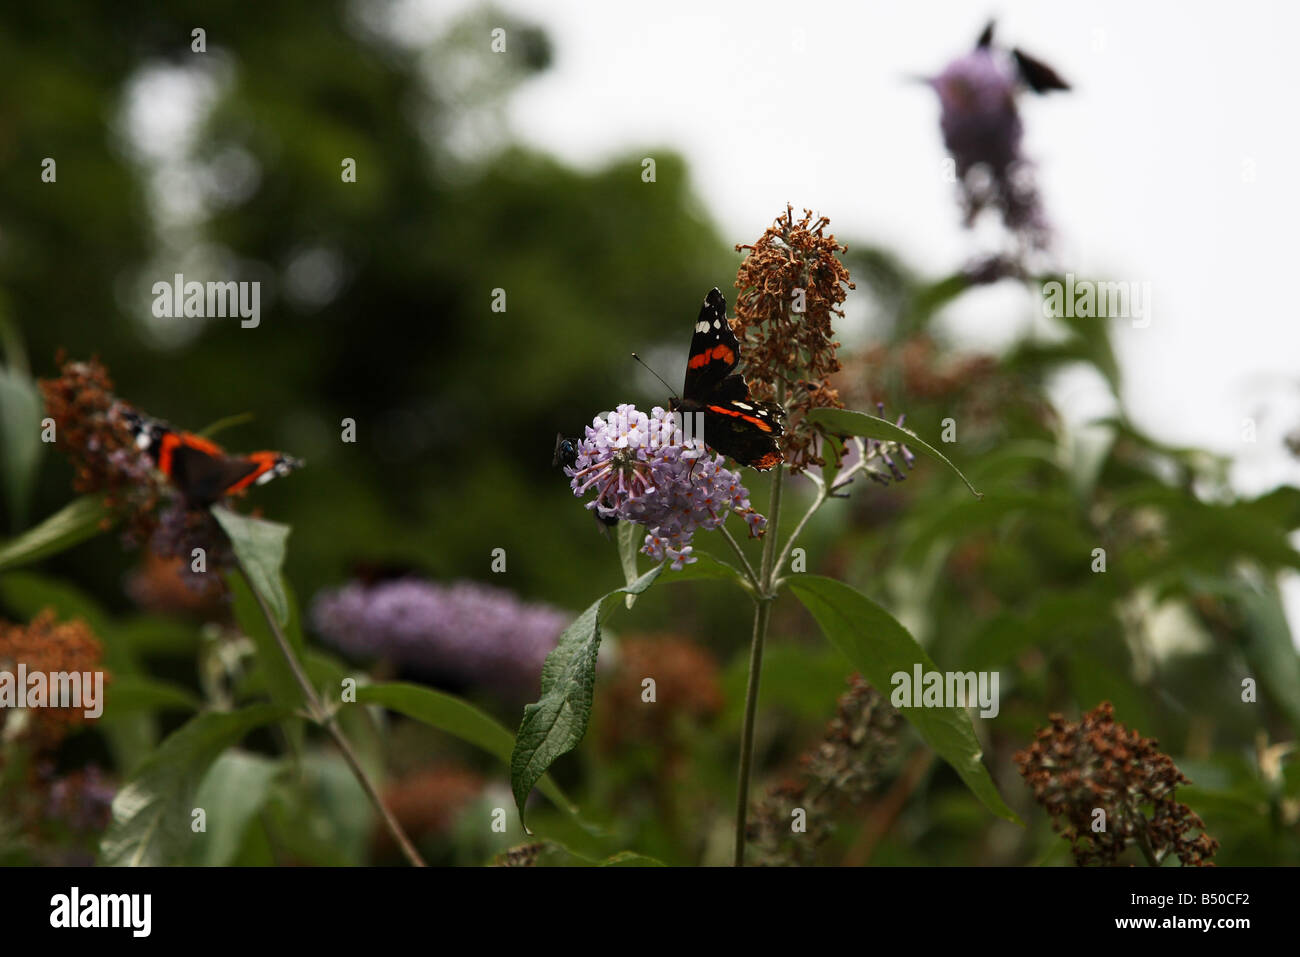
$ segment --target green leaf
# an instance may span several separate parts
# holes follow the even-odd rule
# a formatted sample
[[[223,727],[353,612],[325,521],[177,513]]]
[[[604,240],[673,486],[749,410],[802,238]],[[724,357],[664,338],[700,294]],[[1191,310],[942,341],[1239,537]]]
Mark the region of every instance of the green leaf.
[[[509,730],[483,711],[460,698],[417,685],[405,683],[383,683],[358,686],[357,702],[379,705],[450,734],[491,754],[509,765],[515,741]],[[577,809],[548,774],[541,778],[538,786],[557,806],[571,814]]]
[[[0,599],[11,614],[30,620],[46,608],[51,608],[59,620],[81,619],[99,638],[107,639],[113,626],[111,618],[101,605],[75,586],[50,576],[29,572],[11,572],[0,577]]]
[[[842,582],[820,576],[802,575],[791,579],[788,585],[817,621],[829,641],[883,694],[892,685],[892,675],[901,672],[911,675],[917,663],[927,672],[939,670],[926,652],[894,617],[874,602]],[[960,777],[989,810],[1008,821],[1021,823],[1013,811],[1005,804],[981,760],[982,751],[965,708],[945,707],[941,708],[900,708],[900,712],[916,729],[925,741],[956,770]]]
[[[144,711],[149,712],[163,710],[195,712],[201,708],[203,702],[188,689],[161,680],[139,676],[114,677],[106,688],[105,721],[114,720],[120,716]]]
[[[281,763],[264,756],[232,749],[219,756],[202,780],[195,797],[195,807],[204,809],[206,830],[194,836],[189,860],[199,866],[226,866],[231,864],[239,850],[249,824],[266,803],[275,779],[282,769]]]
[[[231,541],[235,553],[252,586],[271,609],[280,625],[288,625],[291,607],[283,585],[281,571],[285,558],[287,541],[290,531],[289,526],[241,515],[224,507],[216,506],[210,510]]]
[[[112,820],[101,844],[101,863],[114,866],[154,866],[179,863],[186,859],[192,833],[191,824],[196,791],[212,762],[227,748],[239,742],[250,730],[284,718],[286,710],[274,705],[259,705],[232,712],[211,712],[198,715],[167,738],[132,774],[115,796],[112,807]]]
[[[15,530],[25,525],[36,472],[44,446],[39,435],[43,404],[38,388],[28,375],[10,369],[0,368],[0,473],[3,477],[7,503]]]
[[[111,514],[98,495],[88,495],[74,500],[38,525],[0,546],[0,571],[27,565],[72,547],[106,529]]]
[[[1293,727],[1300,733],[1300,661],[1280,598],[1270,581],[1261,587],[1243,583],[1240,589],[1239,598],[1244,613],[1247,635],[1243,650],[1250,667],[1265,690],[1266,694],[1291,721]]]
[[[630,584],[607,594],[594,603],[567,628],[543,665],[540,701],[526,705],[511,757],[511,783],[521,822],[525,822],[525,802],[534,785],[559,757],[575,748],[585,734],[591,711],[601,622],[607,617],[617,596],[625,593],[640,594],[650,586],[666,566],[662,562]]]
[[[644,533],[641,526],[631,522],[624,521],[619,523],[617,531],[618,548],[620,563],[625,576],[625,583],[631,585],[638,577],[637,559],[638,551],[644,539]],[[628,593],[625,599],[627,609],[632,608],[636,598],[634,594]]]
[[[919,449],[943,462],[960,478],[977,498],[984,497],[949,459],[910,430],[873,415],[850,410],[820,408],[808,413],[807,422],[822,425],[830,432],[904,443],[911,448]]]

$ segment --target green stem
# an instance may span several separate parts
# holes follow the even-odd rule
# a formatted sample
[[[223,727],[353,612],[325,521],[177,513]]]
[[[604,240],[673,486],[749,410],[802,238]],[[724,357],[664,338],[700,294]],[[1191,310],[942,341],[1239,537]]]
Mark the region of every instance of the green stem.
[[[764,644],[770,620],[772,603],[775,599],[774,583],[777,569],[776,554],[785,466],[781,464],[776,467],[773,474],[769,504],[768,529],[762,552],[747,684],[738,777],[734,854],[734,866],[744,866],[750,779],[753,760],[753,742]],[[778,383],[776,399],[779,405],[784,402],[784,388]]]
[[[770,617],[772,601],[768,598],[760,597],[755,602],[755,615],[741,741],[740,762],[738,778],[734,852],[734,866],[743,867],[746,837],[750,779],[753,754],[753,742],[764,641]]]
[[[818,493],[814,501],[802,517],[787,540],[774,566],[774,575],[784,568],[797,539],[811,518],[830,496],[829,488],[824,485],[818,488]]]
[[[274,615],[255,585],[244,570],[244,576],[293,674],[303,693],[312,719],[330,734],[352,772],[375,807],[403,853],[411,864],[418,867],[427,866],[397,820],[383,802],[378,790],[360,763],[358,758],[338,724],[335,716],[321,701]]]
[[[741,563],[744,573],[756,595],[761,594],[761,587],[757,575],[745,555],[739,544],[731,534],[724,524],[718,527],[723,537],[731,547]]]

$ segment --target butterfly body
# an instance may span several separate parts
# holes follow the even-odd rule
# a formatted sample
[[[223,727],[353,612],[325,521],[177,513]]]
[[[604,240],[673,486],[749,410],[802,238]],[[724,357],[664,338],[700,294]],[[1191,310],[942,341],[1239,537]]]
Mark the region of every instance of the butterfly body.
[[[148,456],[158,470],[166,476],[190,504],[207,506],[226,496],[240,493],[254,485],[261,485],[277,477],[286,475],[303,464],[300,460],[276,451],[261,451],[240,455],[232,455],[210,440],[189,432],[178,430],[163,422],[129,409],[122,409],[120,414],[132,433],[137,448]]]
[[[726,299],[715,287],[706,297],[695,325],[681,398],[670,399],[670,408],[687,416],[699,415],[703,423],[703,441],[713,450],[734,459],[743,465],[765,472],[784,461],[777,441],[783,433],[781,408],[776,404],[752,399],[745,378],[734,371],[739,361],[739,343],[726,317]]]

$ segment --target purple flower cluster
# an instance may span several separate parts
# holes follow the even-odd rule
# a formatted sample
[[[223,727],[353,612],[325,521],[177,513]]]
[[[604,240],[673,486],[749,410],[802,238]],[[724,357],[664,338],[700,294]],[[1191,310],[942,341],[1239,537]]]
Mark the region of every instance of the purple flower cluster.
[[[641,551],[657,561],[668,559],[675,570],[694,560],[691,542],[696,529],[718,529],[733,510],[744,518],[753,538],[762,534],[767,520],[751,508],[749,495],[738,474],[723,467],[723,456],[710,454],[700,437],[683,438],[681,416],[655,406],[648,415],[625,403],[606,416],[596,416],[578,444],[577,460],[567,470],[575,496],[581,497],[594,490],[597,496],[585,505],[602,517],[613,517],[645,526],[648,530]]]
[[[58,778],[52,779],[47,797],[46,819],[59,822],[78,834],[97,833],[107,828],[111,815],[111,806],[117,790],[113,782],[106,779],[98,766],[91,765],[81,771],[75,771]],[[53,774],[47,767],[45,774]]]
[[[1022,154],[1023,127],[1016,101],[1022,83],[1015,61],[1004,50],[983,45],[950,63],[941,73],[928,81],[939,97],[941,108],[940,125],[946,147],[953,159],[969,225],[987,205],[999,209],[1006,227],[1038,246],[1046,244],[1050,232],[1033,175],[1032,167]]]
[[[525,603],[506,590],[467,581],[439,585],[416,577],[366,584],[354,581],[338,589],[316,594],[309,615],[315,631],[348,656],[361,659],[385,659],[402,668],[425,676],[478,687],[512,698],[537,691],[542,664],[573,617],[567,612],[545,605]]]
[[[216,520],[207,509],[195,509],[178,496],[160,510],[149,544],[154,553],[164,559],[181,559],[177,571],[182,581],[195,592],[201,592],[211,585],[213,574],[236,566],[236,557],[228,538]],[[196,547],[204,550],[204,572],[195,572],[193,565],[193,551]]]

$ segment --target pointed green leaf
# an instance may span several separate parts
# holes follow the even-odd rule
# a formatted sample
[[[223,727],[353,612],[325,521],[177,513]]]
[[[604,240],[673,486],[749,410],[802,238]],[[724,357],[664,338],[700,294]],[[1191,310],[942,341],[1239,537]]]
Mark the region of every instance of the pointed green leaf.
[[[210,510],[231,541],[235,553],[252,586],[271,609],[280,625],[287,625],[290,617],[289,602],[283,584],[281,571],[285,558],[289,526],[242,515],[222,506],[215,506]]]
[[[903,626],[884,609],[849,586],[832,579],[813,575],[800,575],[792,578],[788,585],[814,617],[828,639],[882,695],[892,684],[892,676],[900,671],[910,676],[918,663],[924,672],[938,671],[933,661]],[[982,752],[967,710],[958,707],[922,708],[898,709],[931,747],[953,767],[969,788],[993,813],[1017,824],[1020,819],[1004,802],[982,761]]]
[[[983,497],[949,459],[910,430],[873,415],[850,410],[820,408],[808,413],[807,422],[822,425],[830,432],[904,443],[909,447],[922,451],[947,465],[963,482],[978,499]]]
[[[193,836],[189,860],[200,866],[226,866],[232,863],[239,850],[248,826],[265,804],[270,795],[272,785],[283,767],[280,762],[261,755],[230,749],[218,757],[202,780],[195,797],[195,806],[204,809],[206,830]]]
[[[190,844],[192,813],[197,789],[211,764],[224,750],[240,741],[250,730],[279,720],[287,713],[276,705],[259,705],[232,712],[211,712],[198,715],[167,738],[134,772],[118,792],[112,804],[112,821],[101,844],[101,863],[117,866],[150,866],[180,863],[186,859]]]
[[[615,599],[623,593],[640,594],[650,586],[666,566],[662,562],[630,584],[607,594],[592,605],[562,634],[556,647],[548,656],[543,667],[540,701],[526,706],[511,758],[511,782],[521,821],[525,822],[525,802],[534,785],[557,759],[578,745],[585,733],[591,712],[596,660],[601,637],[600,626],[612,609]]]
[[[26,521],[30,498],[44,445],[41,441],[40,428],[43,405],[39,391],[30,377],[19,371],[0,368],[0,474],[3,478],[9,513],[15,529],[22,528]]]
[[[29,564],[72,547],[106,529],[111,515],[99,495],[88,495],[74,500],[38,525],[0,546],[0,571]]]

